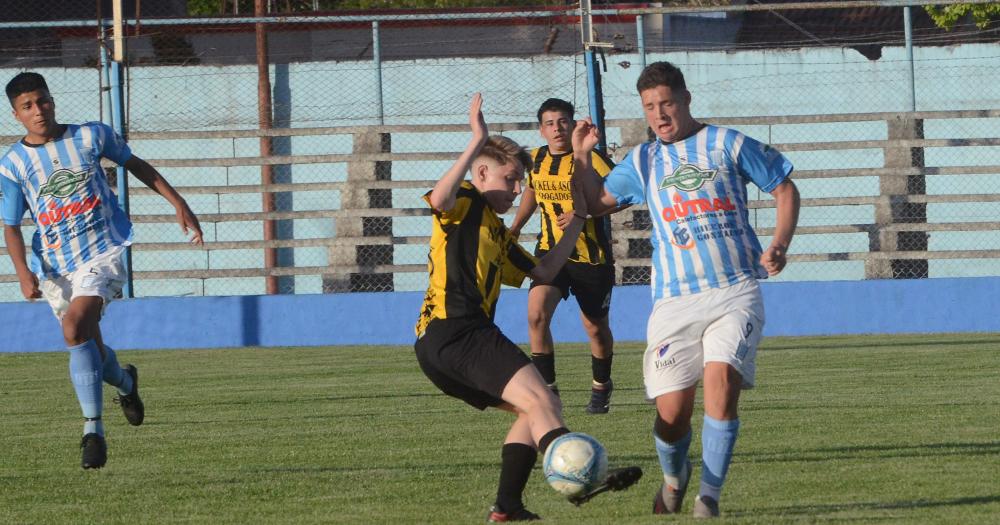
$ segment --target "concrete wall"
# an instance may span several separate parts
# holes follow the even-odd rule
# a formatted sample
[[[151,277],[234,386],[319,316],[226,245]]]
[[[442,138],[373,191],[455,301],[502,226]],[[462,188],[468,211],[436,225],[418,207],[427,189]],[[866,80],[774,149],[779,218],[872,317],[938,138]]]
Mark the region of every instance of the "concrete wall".
[[[114,348],[131,349],[390,344],[411,345],[414,339],[413,328],[423,295],[413,292],[281,296],[265,296],[133,299],[110,304],[101,328],[106,342]],[[773,283],[763,283],[767,317],[764,335],[775,336],[964,332],[1000,332],[1000,277],[987,278]],[[64,348],[58,326],[45,303],[0,303],[0,323],[8,337],[0,352],[58,351]],[[622,286],[614,291],[611,313],[612,328],[618,341],[643,341],[651,300],[648,286]],[[520,343],[527,342],[526,313],[527,289],[505,290],[499,303],[496,322],[511,339]],[[558,308],[552,333],[557,342],[586,342],[575,304]]]

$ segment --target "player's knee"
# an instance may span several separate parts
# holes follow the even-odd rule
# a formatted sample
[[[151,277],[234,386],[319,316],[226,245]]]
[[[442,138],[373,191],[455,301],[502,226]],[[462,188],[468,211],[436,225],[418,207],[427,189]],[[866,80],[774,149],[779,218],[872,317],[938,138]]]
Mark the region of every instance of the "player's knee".
[[[81,344],[89,340],[88,334],[83,325],[83,319],[77,315],[68,313],[63,316],[62,323],[63,334],[66,344],[71,346]]]
[[[550,326],[552,315],[539,308],[538,310],[529,310],[528,315],[528,323],[529,329],[536,330],[547,330]]]

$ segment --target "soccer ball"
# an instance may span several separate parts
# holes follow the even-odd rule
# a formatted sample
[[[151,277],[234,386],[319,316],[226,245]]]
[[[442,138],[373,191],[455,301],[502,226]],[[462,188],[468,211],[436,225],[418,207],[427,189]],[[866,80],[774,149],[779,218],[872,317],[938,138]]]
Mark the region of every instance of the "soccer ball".
[[[543,470],[547,483],[561,494],[568,497],[572,497],[585,494],[603,482],[607,474],[607,456],[604,447],[594,438],[586,434],[572,432],[558,437],[550,444],[543,458]]]

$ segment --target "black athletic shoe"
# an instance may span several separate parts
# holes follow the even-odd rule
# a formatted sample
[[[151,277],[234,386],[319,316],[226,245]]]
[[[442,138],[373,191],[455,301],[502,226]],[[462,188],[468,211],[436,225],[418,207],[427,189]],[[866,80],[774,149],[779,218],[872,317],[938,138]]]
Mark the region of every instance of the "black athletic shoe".
[[[131,376],[133,385],[132,393],[125,395],[120,395],[114,398],[114,402],[120,405],[127,420],[131,425],[136,426],[141,425],[144,419],[144,404],[139,396],[138,385],[137,369],[133,364],[128,364],[123,370]]]
[[[504,512],[500,510],[499,506],[495,505],[489,509],[487,517],[486,523],[496,523],[516,521],[534,521],[542,519],[539,515],[529,511],[523,507],[513,512]]]
[[[81,442],[82,456],[81,464],[83,469],[97,469],[101,468],[105,465],[107,457],[107,447],[104,437],[96,433],[89,433],[84,435]]]
[[[592,389],[590,402],[586,408],[586,412],[590,414],[606,414],[609,410],[610,399],[613,391],[613,382],[610,380],[604,384],[604,388],[598,388],[592,385]]]
[[[586,494],[569,498],[569,502],[579,506],[600,494],[609,491],[619,491],[627,489],[636,483],[642,476],[642,471],[640,467],[628,467],[609,470],[608,474],[603,483]]]

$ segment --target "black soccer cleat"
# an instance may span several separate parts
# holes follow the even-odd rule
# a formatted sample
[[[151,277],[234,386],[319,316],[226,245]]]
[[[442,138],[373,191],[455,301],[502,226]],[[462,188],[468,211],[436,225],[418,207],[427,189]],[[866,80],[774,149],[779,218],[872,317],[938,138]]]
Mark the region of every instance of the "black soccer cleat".
[[[131,376],[133,385],[132,392],[127,395],[120,395],[114,398],[114,402],[120,405],[127,420],[132,426],[138,426],[142,424],[144,419],[144,405],[138,393],[138,382],[137,369],[133,364],[128,364],[123,370]]]
[[[97,469],[101,468],[106,464],[107,456],[107,447],[104,437],[96,433],[89,433],[84,435],[81,442],[82,456],[81,464],[83,469]]]
[[[486,523],[496,523],[518,521],[536,521],[541,519],[540,516],[522,507],[516,511],[510,512],[503,512],[498,505],[494,505],[489,511],[487,517]]]
[[[592,389],[590,401],[586,408],[586,412],[590,414],[603,414],[608,413],[609,409],[610,400],[613,390],[613,382],[610,380],[604,384],[604,388],[597,388],[596,385],[592,385]]]
[[[570,502],[577,506],[587,502],[599,494],[609,491],[619,491],[627,489],[636,483],[642,476],[642,471],[640,467],[633,466],[629,467],[608,470],[609,471],[603,483],[585,494],[568,498]]]

